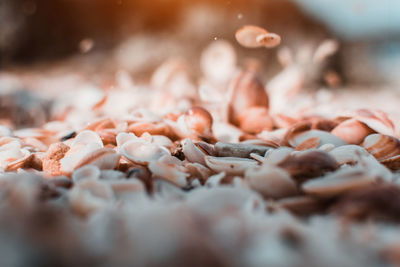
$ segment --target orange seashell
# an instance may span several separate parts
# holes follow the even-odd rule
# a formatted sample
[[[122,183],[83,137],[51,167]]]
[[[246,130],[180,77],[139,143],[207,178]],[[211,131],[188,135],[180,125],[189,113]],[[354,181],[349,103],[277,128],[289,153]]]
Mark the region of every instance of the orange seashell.
[[[355,119],[350,119],[341,123],[331,131],[332,134],[340,138],[349,144],[359,144],[363,141],[365,137],[373,133],[374,133],[374,131],[366,125],[363,123]]]

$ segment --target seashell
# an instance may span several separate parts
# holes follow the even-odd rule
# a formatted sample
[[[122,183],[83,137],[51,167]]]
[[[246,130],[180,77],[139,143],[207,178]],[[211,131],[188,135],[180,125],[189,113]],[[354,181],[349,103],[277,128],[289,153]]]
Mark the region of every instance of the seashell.
[[[386,113],[382,111],[378,110],[371,111],[371,110],[364,109],[360,109],[359,111],[358,109],[354,118],[363,123],[373,130],[381,134],[387,135],[391,135],[391,136],[395,135],[395,128],[393,123]]]
[[[72,175],[72,179],[74,183],[76,183],[85,179],[95,179],[93,180],[99,179],[101,173],[99,168],[97,166],[91,165],[86,165],[74,171]]]
[[[256,134],[261,132],[264,130],[268,131],[273,129],[274,123],[269,115],[267,107],[253,106],[255,107],[250,107],[245,110],[238,116],[239,126],[242,130],[248,133],[252,133]]]
[[[152,135],[162,135],[170,137],[174,137],[173,131],[171,129],[169,125],[163,122],[154,123],[144,122],[135,122],[137,123],[130,124],[128,127],[128,131],[133,133],[137,136],[141,136],[143,133],[147,132]]]
[[[220,157],[206,156],[205,159],[206,165],[212,170],[219,173],[220,172],[224,172],[228,175],[243,175],[246,169],[250,168],[255,167],[259,164],[256,163],[258,162],[251,159],[244,158],[230,157]]]
[[[295,195],[297,191],[296,183],[293,181],[288,173],[282,169],[269,165],[265,164],[257,168],[251,168],[246,170],[245,175],[245,179],[251,188],[259,193],[266,198],[280,198]]]
[[[9,161],[10,159],[6,160],[8,161],[4,167],[3,167],[5,171],[14,171],[20,168],[22,168],[28,165],[29,165],[30,162],[33,156],[33,154],[29,151],[26,149],[20,149],[19,152],[20,156],[18,158],[11,161]]]
[[[310,130],[298,134],[296,135],[290,135],[287,140],[289,144],[293,147],[296,147],[305,141],[310,138],[317,137],[319,138],[320,142],[319,141],[319,146],[321,146],[325,144],[332,144],[336,147],[344,145],[347,143],[338,137],[328,132],[317,130]]]
[[[343,140],[349,144],[360,144],[364,139],[364,138],[370,134],[374,133],[374,131],[365,124],[355,119],[350,119],[341,123],[331,131],[332,134],[338,137]]]
[[[119,148],[125,143],[132,140],[138,141],[139,139],[135,134],[131,133],[128,133],[122,132],[117,135],[116,140],[117,145]]]
[[[289,157],[293,150],[292,148],[286,147],[280,147],[280,148],[269,150],[266,153],[264,162],[271,165],[276,165],[280,163],[288,157]]]
[[[371,185],[377,182],[377,179],[373,176],[370,175],[361,168],[356,168],[352,167],[350,168],[344,168],[320,178],[310,180],[302,184],[302,190],[306,193],[325,197],[329,197],[337,195],[353,190],[363,187]]]
[[[249,48],[253,48],[264,47],[271,48],[276,46],[280,44],[281,39],[279,35],[272,33],[270,33],[266,30],[260,27],[251,25],[247,25],[237,30],[235,36],[238,43],[245,47]]]
[[[103,143],[100,137],[96,132],[89,130],[85,130],[81,132],[75,137],[70,146],[73,147],[77,145],[84,146],[90,143],[96,143],[101,147],[103,147]]]
[[[120,148],[120,152],[125,158],[134,163],[145,165],[152,161],[155,161],[165,155],[169,155],[171,153],[165,148],[145,141],[139,140],[132,140],[123,144]]]
[[[229,89],[229,100],[227,114],[229,122],[237,126],[241,124],[239,118],[248,108],[255,107],[263,107],[268,109],[269,105],[269,99],[264,87],[263,83],[259,80],[255,73],[248,71],[242,71],[234,78],[230,84]]]
[[[183,138],[186,137],[190,137],[196,139],[198,138],[203,139],[213,139],[212,128],[213,123],[213,119],[210,113],[205,109],[201,107],[192,107],[184,114],[178,118],[177,125],[179,129],[175,130],[179,130],[177,134]]]
[[[58,176],[63,174],[62,170],[61,169],[61,165],[60,160],[63,158],[70,148],[66,145],[63,143],[54,143],[53,145],[52,143],[42,159],[43,165],[43,171],[47,174],[53,176]]]
[[[203,184],[212,174],[212,171],[208,168],[201,164],[197,163],[187,163],[186,162],[185,167],[187,171],[190,175],[191,177],[195,177],[199,179],[197,180]]]
[[[114,146],[117,145],[116,140],[117,134],[118,136],[118,131],[114,129],[105,129],[97,131],[97,132],[101,139],[104,145],[110,145]]]
[[[186,159],[190,162],[199,163],[205,165],[205,156],[209,154],[206,153],[192,142],[191,140],[187,138],[182,143],[182,150],[184,154]]]
[[[297,179],[303,180],[309,178],[320,176],[327,172],[336,170],[339,166],[335,160],[329,153],[319,150],[309,150],[307,151],[300,151],[296,153],[291,154],[283,160],[276,166],[278,166],[284,169],[293,177]]]
[[[119,161],[120,155],[116,153],[113,149],[107,148],[98,148],[98,144],[94,143],[90,143],[81,150],[75,153],[67,155],[71,150],[68,151],[65,157],[60,160],[61,170],[65,173],[70,173],[75,170],[85,165],[89,165],[89,164],[98,166],[101,169],[113,169],[117,166]]]
[[[362,146],[380,162],[391,158],[395,156],[400,155],[400,141],[396,138],[392,136],[380,134],[372,134],[367,136],[362,144]]]
[[[117,123],[112,119],[110,118],[103,118],[98,120],[97,120],[90,123],[85,127],[85,130],[90,130],[95,132],[106,129],[112,129],[116,128]]]
[[[295,149],[297,151],[301,151],[316,148],[319,146],[320,141],[319,137],[313,137],[306,139],[306,140],[298,145]]]
[[[180,161],[174,157],[169,155],[164,155],[156,161],[151,161],[149,164],[149,168],[152,173],[154,177],[160,178],[176,185],[179,187],[184,188],[187,184],[187,179],[189,176],[189,174],[184,172],[185,168],[182,166]]]
[[[360,156],[367,156],[369,155],[367,151],[364,148],[357,145],[344,145],[346,146],[342,146],[332,149],[329,153],[338,163],[340,165],[347,164],[352,165],[356,164],[360,160]]]
[[[250,154],[253,153],[263,156],[267,151],[271,149],[270,147],[259,145],[255,145],[247,143],[237,143],[239,144],[229,143],[217,142],[214,147],[216,152],[217,157],[231,157],[250,158]]]

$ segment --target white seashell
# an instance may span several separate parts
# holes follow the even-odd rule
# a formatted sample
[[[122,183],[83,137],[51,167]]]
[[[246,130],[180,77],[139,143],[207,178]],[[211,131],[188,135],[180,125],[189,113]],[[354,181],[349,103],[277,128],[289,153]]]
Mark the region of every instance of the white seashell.
[[[116,138],[117,145],[119,148],[124,144],[129,141],[134,140],[139,140],[139,139],[135,134],[131,133],[128,133],[122,132],[118,134]]]
[[[71,154],[67,153],[65,157],[60,160],[61,170],[66,173],[70,173],[74,170],[85,165],[89,165],[89,164],[98,166],[101,169],[112,169],[116,167],[119,161],[120,155],[113,150],[108,148],[98,148],[99,144],[95,143],[90,143],[81,150],[77,152]]]
[[[161,178],[183,188],[187,185],[187,179],[189,176],[189,174],[185,172],[185,168],[174,163],[176,160],[180,161],[172,156],[168,155],[164,155],[158,159],[160,160],[154,160],[149,162],[149,168],[152,173],[155,177]]]
[[[246,169],[250,168],[255,167],[258,165],[257,161],[250,159],[245,158],[229,157],[220,157],[206,156],[205,159],[206,165],[212,170],[216,172],[226,172],[226,174],[233,175],[243,175]]]
[[[6,161],[4,166],[4,161],[2,162],[0,162],[0,167],[4,168],[5,171],[9,171],[16,170],[23,167],[25,163],[26,163],[32,158],[33,154],[29,151],[26,149],[20,149],[17,151],[16,149],[15,151],[18,156],[18,157],[9,157]],[[9,156],[13,155],[11,154],[9,154]]]
[[[120,153],[126,158],[134,163],[141,164],[147,164],[152,161],[155,161],[165,155],[169,155],[171,153],[167,149],[161,146],[144,141],[138,140],[132,140],[123,144],[120,148]]]
[[[329,154],[334,157],[334,159],[340,164],[338,165],[347,164],[353,164],[358,162],[360,158],[360,156],[368,156],[369,154],[365,149],[357,145],[345,145],[343,146],[337,147],[330,151]]]
[[[108,169],[106,170],[101,170],[100,176],[99,179],[109,181],[114,181],[122,179],[125,179],[126,176],[124,172]]]
[[[264,165],[258,168],[251,168],[245,171],[245,178],[251,188],[256,191],[262,195],[266,198],[280,198],[295,195],[297,192],[296,183],[293,181],[288,173],[282,169],[271,165],[264,164]]]
[[[90,143],[96,143],[100,145],[100,147],[103,147],[103,143],[100,137],[96,132],[89,130],[85,130],[81,132],[76,136],[71,144],[71,147],[73,147],[77,145],[86,145]]]
[[[217,122],[213,124],[213,128],[212,130],[216,139],[222,142],[233,143],[237,143],[239,142],[239,138],[243,135],[243,132],[238,128],[232,125],[225,123],[221,122]]]
[[[323,131],[319,130],[310,130],[305,132],[298,134],[294,136],[289,140],[288,140],[290,145],[294,147],[296,147],[308,139],[314,137],[318,137],[320,140],[319,146],[321,146],[325,144],[332,144],[336,147],[344,145],[346,145],[346,142],[345,142],[336,136],[328,132]]]
[[[279,148],[270,150],[266,152],[264,162],[271,165],[276,165],[280,163],[284,160],[294,151],[292,148],[288,147],[281,147]]]
[[[72,180],[76,183],[82,180],[87,179],[91,179],[95,180],[99,178],[101,173],[99,168],[97,166],[91,165],[86,165],[74,171],[72,175]]]
[[[109,183],[116,197],[120,198],[125,196],[129,194],[141,193],[145,191],[145,189],[144,185],[140,180],[135,178],[130,178],[132,179],[125,180],[113,181]]]
[[[205,165],[205,156],[207,156],[207,154],[206,154],[191,141],[191,139],[187,138],[182,143],[182,150],[184,154],[186,159],[190,162],[199,163]]]

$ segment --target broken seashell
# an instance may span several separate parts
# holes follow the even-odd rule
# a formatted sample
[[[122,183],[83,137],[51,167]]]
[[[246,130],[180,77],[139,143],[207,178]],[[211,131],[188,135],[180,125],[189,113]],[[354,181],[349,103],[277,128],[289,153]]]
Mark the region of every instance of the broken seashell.
[[[14,157],[9,158],[7,161],[6,165],[3,167],[5,171],[14,171],[20,168],[22,168],[29,165],[30,161],[32,160],[33,154],[29,151],[26,149],[20,149],[18,155],[19,153],[19,157],[15,159]]]
[[[280,168],[275,167],[271,165],[265,164],[257,168],[251,168],[245,171],[245,179],[248,183],[251,188],[259,193],[266,198],[279,198],[291,196],[297,193],[296,183],[292,180],[290,176],[287,172]]]
[[[249,48],[253,48],[264,47],[271,48],[279,45],[281,39],[279,35],[273,33],[269,33],[268,31],[263,28],[256,26],[251,25],[247,25],[237,30],[235,36],[238,43],[245,47]]]
[[[216,172],[224,172],[228,175],[243,175],[246,169],[250,168],[255,167],[258,165],[257,161],[250,159],[245,158],[229,157],[220,157],[206,156],[205,159],[206,165],[212,170]]]
[[[96,143],[100,145],[100,147],[103,147],[103,143],[100,137],[96,132],[89,130],[85,130],[81,132],[80,132],[73,140],[70,146],[71,148],[77,145],[84,146],[90,143]]]
[[[188,138],[182,142],[182,150],[184,154],[186,159],[190,162],[199,163],[205,165],[205,159],[204,159],[207,154],[201,149],[197,146]]]
[[[250,143],[237,143],[239,144],[229,143],[217,142],[214,147],[217,155],[219,157],[231,157],[250,158],[250,154],[253,153],[263,156],[264,156],[267,151],[271,149],[271,148],[267,146],[248,144]]]
[[[275,165],[279,164],[280,163],[284,160],[292,153],[293,149],[289,147],[279,147],[279,148],[266,151],[265,158],[264,162],[268,164]]]
[[[169,155],[170,153],[166,148],[141,140],[132,140],[123,144],[120,148],[120,153],[127,159],[134,163],[145,165],[152,161],[155,161],[165,155]]]
[[[164,155],[157,160],[149,162],[149,168],[155,178],[161,178],[182,188],[184,188],[187,184],[187,179],[189,176],[189,174],[185,172],[184,166],[182,166],[180,161],[176,158],[172,156],[168,155]]]
[[[70,148],[66,145],[63,143],[54,143],[53,145],[52,143],[44,156],[42,160],[43,164],[43,171],[47,174],[53,176],[58,176],[63,174],[62,170],[61,169],[61,165],[60,160],[63,158]]]
[[[364,138],[370,134],[374,133],[374,131],[365,124],[355,119],[350,119],[341,123],[332,130],[331,133],[336,136],[343,140],[349,144],[360,144],[364,139]]]
[[[305,151],[300,151],[291,154],[278,164],[278,166],[284,169],[293,177],[302,181],[306,179],[323,175],[324,173],[336,170],[339,166],[333,157],[327,152],[319,150],[309,150]]]

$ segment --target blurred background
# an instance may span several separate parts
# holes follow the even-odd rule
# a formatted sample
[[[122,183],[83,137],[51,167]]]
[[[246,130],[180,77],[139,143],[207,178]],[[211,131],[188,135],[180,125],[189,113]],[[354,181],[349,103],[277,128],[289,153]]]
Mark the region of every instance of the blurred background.
[[[168,58],[177,56],[191,59],[191,67],[197,72],[200,52],[212,41],[223,39],[232,43],[238,55],[240,65],[253,57],[263,63],[261,71],[267,80],[272,77],[282,69],[277,59],[278,49],[267,50],[263,49],[250,50],[238,46],[234,39],[235,30],[245,24],[253,24],[262,26],[281,35],[283,41],[281,47],[289,47],[294,54],[304,47],[316,47],[323,39],[332,38],[339,41],[340,49],[329,62],[329,68],[339,74],[342,81],[348,83],[363,83],[368,85],[386,82],[397,83],[400,66],[400,2],[396,0],[154,0],[50,0],[2,0],[0,12],[0,37],[1,69],[6,70],[41,68],[47,64],[64,64],[88,73],[111,72],[118,68],[122,68],[130,72],[133,76],[146,77],[155,67]],[[79,58],[79,64],[75,61]]]

